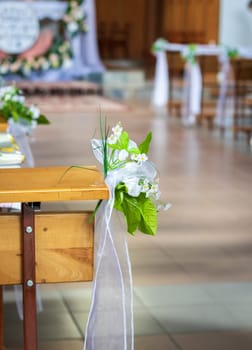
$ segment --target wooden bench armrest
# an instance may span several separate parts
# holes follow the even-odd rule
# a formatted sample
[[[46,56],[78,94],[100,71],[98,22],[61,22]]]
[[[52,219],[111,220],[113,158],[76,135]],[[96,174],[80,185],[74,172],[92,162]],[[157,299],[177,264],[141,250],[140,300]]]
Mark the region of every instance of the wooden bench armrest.
[[[8,169],[0,169],[0,202],[38,202],[79,200],[91,200],[108,199],[109,192],[102,175],[95,166],[71,167],[63,167],[30,168]]]

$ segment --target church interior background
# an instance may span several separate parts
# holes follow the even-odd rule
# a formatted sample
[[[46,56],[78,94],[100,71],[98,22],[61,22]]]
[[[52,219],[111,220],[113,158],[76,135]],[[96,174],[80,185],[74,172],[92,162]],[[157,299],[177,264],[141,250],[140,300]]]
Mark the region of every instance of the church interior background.
[[[119,122],[138,143],[152,130],[152,141],[148,157],[157,165],[162,198],[172,204],[171,208],[158,214],[158,230],[155,236],[141,234],[127,235],[133,278],[135,350],[252,350],[252,212],[252,185],[252,13],[246,0],[74,0],[12,1],[0,0],[0,99],[5,98],[1,90],[8,86],[15,86],[22,90],[28,104],[37,106],[42,114],[50,121],[49,125],[37,125],[25,131],[25,147],[18,132],[15,136],[27,158],[20,167],[41,167],[83,165],[98,165],[89,143],[99,128],[101,115],[105,118],[111,128]],[[92,282],[39,284],[42,307],[38,315],[38,349],[55,350],[81,350],[91,302]],[[0,348],[11,350],[23,349],[23,322],[20,318],[20,295],[13,286],[4,286],[3,294],[3,319],[0,323],[3,333],[3,340],[0,334]],[[87,203],[76,202],[46,203],[44,210],[94,210],[96,203],[92,201]],[[18,15],[7,15],[6,4],[23,2],[30,10],[32,15],[28,21],[28,11],[19,22]],[[14,127],[9,120],[2,120],[0,136]],[[22,31],[22,37],[12,29],[14,16]],[[198,101],[198,110],[194,112],[190,98]],[[198,83],[197,76],[200,81],[200,92],[191,92]],[[1,212],[17,210],[3,206]],[[1,101],[0,115],[5,112]]]

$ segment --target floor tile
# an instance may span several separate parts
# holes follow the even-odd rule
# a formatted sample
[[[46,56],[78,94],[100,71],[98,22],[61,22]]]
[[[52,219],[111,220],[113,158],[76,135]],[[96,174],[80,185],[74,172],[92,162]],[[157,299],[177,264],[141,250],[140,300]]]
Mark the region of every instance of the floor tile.
[[[77,341],[63,341],[45,342],[41,342],[38,347],[38,350],[70,350],[68,349],[75,350],[83,350],[83,342],[81,339],[80,341],[76,340]]]
[[[216,303],[228,304],[232,305],[238,303],[245,303],[252,302],[252,282],[230,282],[228,283],[207,283],[201,286]]]
[[[248,303],[246,303],[242,299],[240,303],[231,304],[227,305],[227,308],[230,312],[235,322],[235,326],[237,330],[252,330],[252,302]]]
[[[84,336],[85,333],[86,325],[88,318],[88,312],[80,312],[74,311],[73,314],[72,314],[76,324],[77,324],[78,328],[80,331],[82,336]]]
[[[188,333],[202,331],[208,331],[231,330],[235,329],[236,324],[234,318],[231,313],[223,307],[219,305],[203,305],[195,304],[193,305],[184,305],[160,307],[151,307],[149,310],[162,327],[164,327],[168,333]]]
[[[135,350],[151,350],[155,349],[160,350],[179,350],[173,343],[169,338],[169,337],[164,335],[161,335],[157,336],[137,336],[135,339]]]
[[[164,328],[162,328],[155,318],[146,310],[144,309],[139,309],[134,311],[134,322],[135,334],[136,336],[145,335],[149,335],[164,334],[165,332]]]
[[[135,287],[135,293],[143,303],[146,307],[156,306],[179,305],[188,305],[195,304],[193,305],[202,304],[208,304],[212,302],[211,297],[199,286],[195,285],[191,285],[157,286]]]
[[[38,346],[38,350],[70,350],[68,349],[75,350],[83,350],[83,341],[79,340],[81,341],[75,340],[77,341],[59,341],[43,342],[39,342]],[[4,349],[5,350],[23,350],[23,346],[21,345],[19,346],[9,346]]]
[[[71,289],[62,289],[61,291],[61,295],[67,307],[68,308],[72,311],[83,311],[88,312],[90,308],[91,302],[92,290],[88,288],[86,288],[80,289],[82,288],[75,289],[73,285]]]
[[[74,321],[71,316],[68,312],[43,312],[38,315],[38,331],[39,339],[47,340],[51,339],[53,340],[58,339],[56,340],[65,339],[78,339],[81,335]]]
[[[210,333],[199,333],[179,335],[174,335],[173,337],[176,342],[184,350],[251,350],[252,346],[252,338],[245,333],[233,332],[218,332],[214,333],[208,332]]]

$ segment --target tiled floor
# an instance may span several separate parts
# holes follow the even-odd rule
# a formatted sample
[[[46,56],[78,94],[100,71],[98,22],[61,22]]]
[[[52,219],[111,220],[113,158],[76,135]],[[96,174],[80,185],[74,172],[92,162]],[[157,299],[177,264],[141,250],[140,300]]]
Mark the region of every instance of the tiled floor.
[[[166,111],[154,111],[147,101],[131,101],[131,111],[127,112],[106,114],[111,127],[120,119],[132,138],[140,142],[149,130],[153,130],[153,139],[150,156],[159,169],[162,197],[172,203],[173,207],[168,212],[160,213],[159,231],[155,238],[138,234],[134,237],[128,237],[129,246],[133,269],[134,291],[135,350],[252,350],[252,188],[251,184],[252,166],[252,154],[242,138],[235,143],[227,134],[223,139],[217,130],[212,132],[203,128],[185,128],[181,126],[180,120],[169,116]],[[41,285],[44,311],[38,315],[39,327],[39,349],[54,350],[64,349],[79,350],[83,349],[84,330],[90,303],[91,284]],[[73,107],[73,113],[50,114],[51,126],[37,128],[31,145],[37,166],[85,164],[97,164],[89,148],[89,140],[99,125],[99,105],[96,113],[78,113]],[[15,305],[15,300],[11,287],[5,290],[5,341],[6,349],[22,349],[22,323],[18,318]]]

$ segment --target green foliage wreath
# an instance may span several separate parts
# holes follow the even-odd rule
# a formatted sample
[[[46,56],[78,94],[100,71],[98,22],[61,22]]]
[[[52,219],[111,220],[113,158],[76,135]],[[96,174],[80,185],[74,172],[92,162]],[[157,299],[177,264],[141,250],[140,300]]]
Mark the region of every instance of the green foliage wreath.
[[[28,59],[18,57],[11,55],[0,60],[0,75],[17,74],[24,76],[28,76],[31,72],[38,71],[45,71],[52,68],[69,67],[73,56],[70,44],[66,38],[72,38],[79,33],[87,31],[86,21],[86,17],[81,6],[84,0],[67,0],[67,5],[65,14],[62,19],[65,34],[64,37],[59,37],[55,38],[49,50],[43,55]]]

